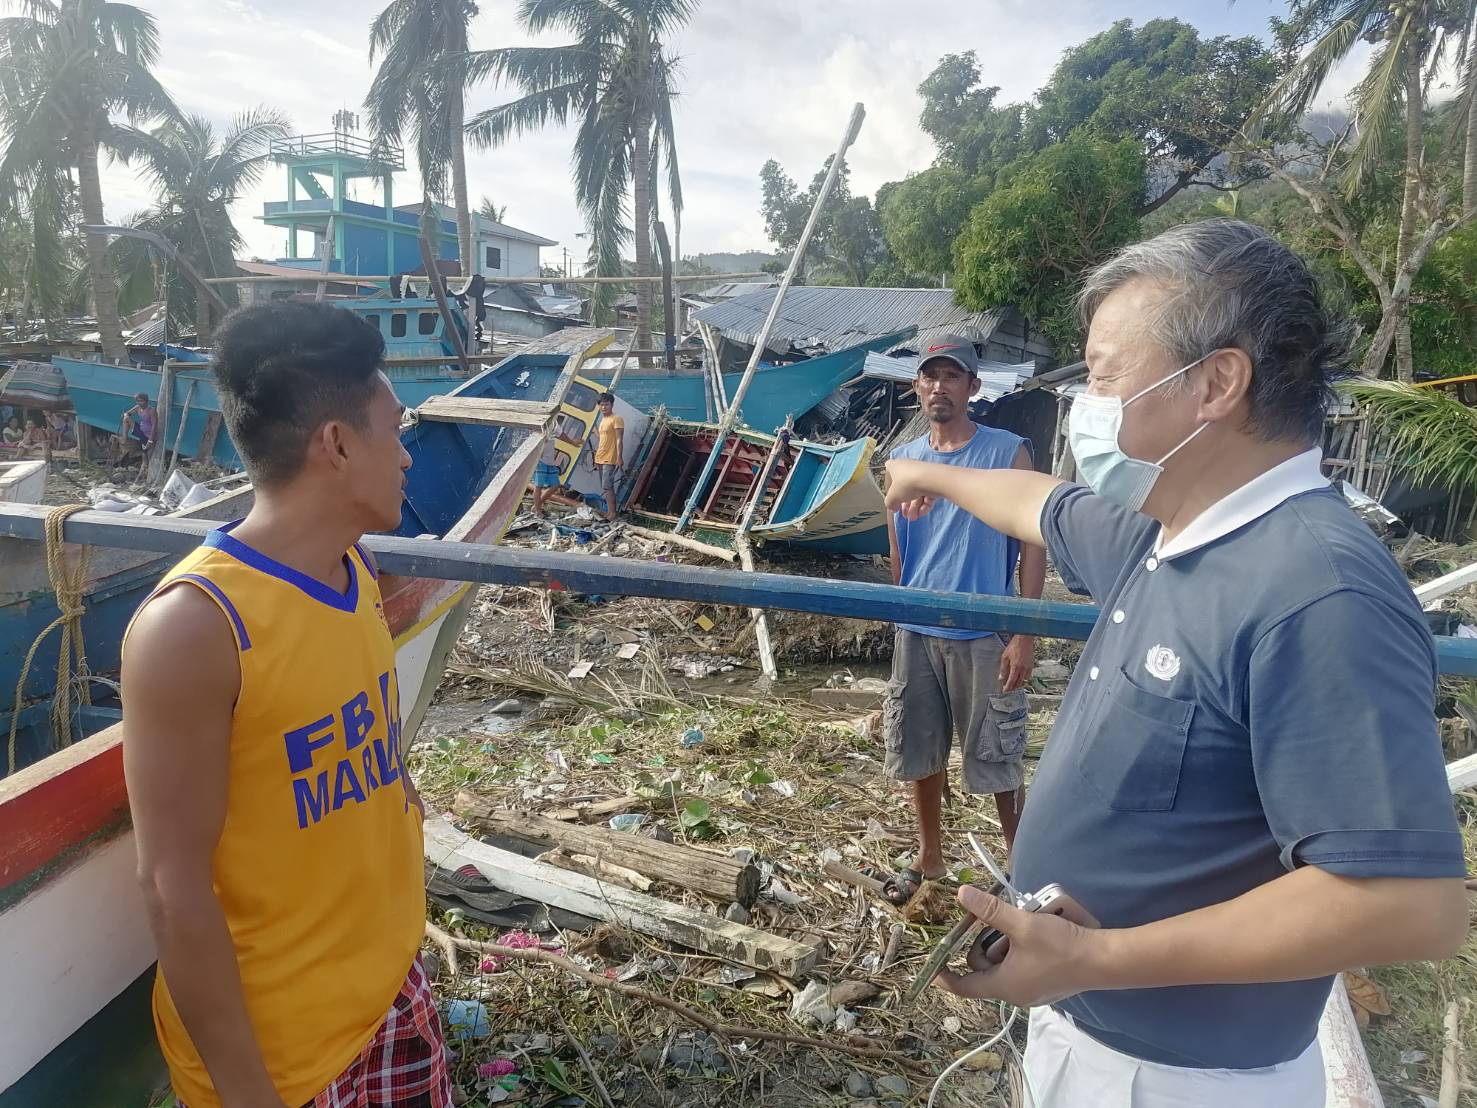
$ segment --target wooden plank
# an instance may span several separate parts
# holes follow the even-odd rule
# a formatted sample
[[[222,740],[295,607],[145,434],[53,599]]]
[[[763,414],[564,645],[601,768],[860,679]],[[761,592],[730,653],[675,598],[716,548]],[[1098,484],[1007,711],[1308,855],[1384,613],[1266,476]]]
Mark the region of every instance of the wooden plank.
[[[558,409],[558,405],[542,402],[501,399],[486,399],[448,395],[431,397],[415,409],[416,420],[469,424],[487,426],[523,428],[533,430],[542,429]]]
[[[1447,764],[1448,785],[1453,793],[1477,786],[1477,753]]]
[[[364,542],[387,574],[501,585],[523,585],[588,594],[642,596],[745,607],[764,607],[878,621],[1078,639],[1087,639],[1099,612],[1094,605],[931,591],[876,583],[826,579],[770,573],[736,574],[717,569],[632,559],[389,536],[366,536]],[[212,523],[176,517],[121,517],[107,512],[82,512],[68,518],[63,526],[66,542],[184,555],[195,548]],[[43,540],[47,506],[0,503],[0,536]],[[1438,665],[1443,674],[1477,677],[1477,639],[1436,638]]]
[[[723,904],[737,902],[747,907],[756,900],[761,882],[758,868],[718,853],[676,843],[667,843],[605,828],[569,824],[535,814],[502,808],[464,790],[455,798],[453,811],[481,828],[541,845],[563,847],[570,853],[591,855],[620,864],[645,876],[690,889]]]
[[[0,890],[26,879],[126,815],[127,802],[122,769],[122,726],[117,724],[0,780],[0,841],[6,845],[0,853]]]
[[[625,530],[629,533],[653,541],[666,542],[691,551],[731,563],[738,559],[738,555],[735,551],[729,550],[683,536],[626,523]]]
[[[1415,588],[1415,595],[1423,606],[1443,596],[1477,582],[1477,562],[1444,575],[1434,580]]]
[[[736,963],[795,979],[814,968],[820,956],[814,947],[597,880],[582,874],[567,872],[497,848],[464,834],[442,817],[425,821],[425,857],[439,867],[454,870],[470,863],[501,890],[599,919],[608,920],[648,935]]]

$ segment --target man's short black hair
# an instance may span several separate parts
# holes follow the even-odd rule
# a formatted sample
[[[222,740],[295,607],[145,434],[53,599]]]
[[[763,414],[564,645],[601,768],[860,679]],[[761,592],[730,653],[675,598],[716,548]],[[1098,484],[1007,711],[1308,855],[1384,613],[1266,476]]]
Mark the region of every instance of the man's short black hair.
[[[597,403],[604,403],[608,402],[613,403],[615,399],[614,394],[608,391],[600,393],[597,399]]]
[[[374,393],[374,378],[386,354],[384,340],[378,328],[354,313],[325,304],[274,302],[240,309],[226,319],[215,336],[212,366],[227,428],[254,483],[265,485],[287,481],[301,470],[309,437],[328,420],[341,420],[361,428],[366,425],[368,404]]]

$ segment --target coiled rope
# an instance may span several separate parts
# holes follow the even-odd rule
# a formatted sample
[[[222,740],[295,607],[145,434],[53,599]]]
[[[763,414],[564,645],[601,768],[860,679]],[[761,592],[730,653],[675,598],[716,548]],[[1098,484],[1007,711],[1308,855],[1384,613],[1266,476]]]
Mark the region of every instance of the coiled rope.
[[[90,508],[90,504],[72,504],[54,508],[45,519],[45,546],[47,569],[59,614],[33,641],[26,656],[17,686],[7,749],[7,775],[16,770],[16,743],[24,688],[35,657],[44,640],[56,628],[61,627],[60,648],[50,717],[53,742],[57,750],[72,743],[72,712],[74,688],[82,705],[91,703],[81,619],[84,612],[83,599],[90,563],[90,548],[83,545],[73,558],[67,557],[62,536],[64,521],[75,513]]]

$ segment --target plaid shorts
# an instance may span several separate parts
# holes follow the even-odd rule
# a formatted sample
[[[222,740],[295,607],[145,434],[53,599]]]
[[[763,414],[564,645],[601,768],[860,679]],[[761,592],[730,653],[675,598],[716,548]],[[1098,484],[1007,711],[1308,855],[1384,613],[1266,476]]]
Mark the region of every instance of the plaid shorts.
[[[447,1054],[434,1001],[421,959],[418,954],[385,1020],[363,1051],[330,1085],[302,1108],[453,1108],[452,1091],[447,1062]]]

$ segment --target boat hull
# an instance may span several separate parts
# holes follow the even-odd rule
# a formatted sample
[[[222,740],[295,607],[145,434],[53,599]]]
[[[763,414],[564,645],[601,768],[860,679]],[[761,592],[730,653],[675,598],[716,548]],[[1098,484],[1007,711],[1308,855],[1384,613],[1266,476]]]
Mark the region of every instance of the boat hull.
[[[0,502],[15,503],[40,503],[44,500],[48,469],[47,462],[41,458],[17,461],[5,461],[0,458]]]
[[[132,406],[138,393],[146,394],[158,401],[162,378],[158,369],[113,365],[57,356],[52,361],[65,375],[69,395],[80,422],[111,434],[119,433],[123,414]],[[172,451],[178,440],[180,455],[199,460],[206,440],[213,437],[208,460],[225,468],[241,468],[239,455],[220,423],[220,403],[209,368],[205,366],[176,368],[171,387],[169,421],[160,440]],[[431,396],[449,393],[467,382],[462,378],[438,372],[395,370],[389,374],[397,396],[407,408],[414,408]],[[179,434],[183,416],[184,430]]]

